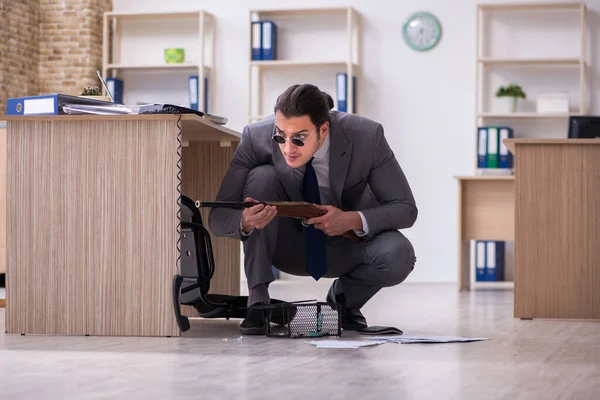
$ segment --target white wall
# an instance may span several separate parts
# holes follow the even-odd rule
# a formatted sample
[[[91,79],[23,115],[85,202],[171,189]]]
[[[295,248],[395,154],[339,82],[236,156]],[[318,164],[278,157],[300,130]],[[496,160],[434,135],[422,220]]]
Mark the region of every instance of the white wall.
[[[333,6],[352,6],[362,15],[362,37],[361,78],[358,85],[358,112],[381,122],[384,126],[387,138],[412,186],[419,210],[419,217],[415,226],[405,232],[416,248],[418,264],[408,281],[431,282],[455,282],[457,278],[457,185],[453,175],[474,174],[475,150],[475,98],[476,0],[448,0],[409,1],[369,0],[326,1],[307,0],[299,1],[263,0],[243,1],[225,0],[217,1],[183,0],[169,3],[157,0],[114,0],[114,11],[171,11],[203,8],[217,17],[216,81],[213,85],[215,92],[213,113],[227,115],[232,129],[241,130],[247,121],[249,18],[248,9],[253,8],[287,8]],[[402,22],[411,13],[420,10],[432,11],[443,23],[443,37],[437,48],[427,53],[414,52],[404,44],[401,36]],[[282,85],[274,93],[268,92],[271,98],[291,81],[311,79],[309,74],[268,77],[269,85]],[[531,51],[542,49],[551,51],[556,44],[544,43],[544,36],[538,36],[541,45],[528,40],[525,47],[519,46],[519,56],[526,56]],[[305,49],[311,54],[329,45],[317,40]],[[586,2],[593,12],[600,9],[600,0]],[[590,19],[594,33],[598,18],[594,15]],[[591,62],[596,65],[595,50]],[[592,39],[592,50],[598,43]],[[517,43],[514,39],[504,47]],[[314,78],[318,82],[323,82],[323,78]],[[592,78],[598,74],[594,68]],[[596,88],[597,78],[592,82]]]

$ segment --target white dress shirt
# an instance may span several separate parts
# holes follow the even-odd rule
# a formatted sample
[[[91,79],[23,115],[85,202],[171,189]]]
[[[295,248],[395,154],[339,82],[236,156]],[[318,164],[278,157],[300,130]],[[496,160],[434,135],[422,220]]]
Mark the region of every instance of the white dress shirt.
[[[321,204],[326,205],[333,205],[333,197],[330,186],[329,174],[330,158],[330,136],[327,135],[321,148],[314,154],[314,158],[312,162],[313,167],[317,176],[317,180],[319,185]],[[363,228],[362,230],[354,230],[357,235],[362,237],[368,235],[368,224],[362,212],[357,211],[361,219]],[[307,166],[303,166],[294,170],[294,175],[301,187],[303,183],[304,172]]]

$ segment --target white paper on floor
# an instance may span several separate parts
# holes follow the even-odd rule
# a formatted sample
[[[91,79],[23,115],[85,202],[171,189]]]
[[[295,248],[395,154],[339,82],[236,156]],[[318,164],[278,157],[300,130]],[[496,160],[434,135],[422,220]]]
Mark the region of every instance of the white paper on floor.
[[[316,341],[310,341],[306,343],[318,346],[316,348],[341,349],[356,349],[360,347],[377,345],[382,344],[387,342],[383,340],[354,341],[350,340],[320,340]]]
[[[482,341],[489,340],[489,338],[477,337],[470,338],[466,337],[446,336],[417,335],[398,335],[396,336],[379,336],[363,337],[363,339],[393,343],[442,343],[465,342]]]
[[[388,343],[401,343],[405,344],[416,343],[444,343],[467,342],[482,341],[489,340],[489,338],[479,337],[438,336],[426,335],[396,335],[394,336],[366,336],[362,337],[363,340],[322,340],[310,341],[306,343],[314,345],[318,348],[337,349],[356,349],[360,347],[378,345]]]

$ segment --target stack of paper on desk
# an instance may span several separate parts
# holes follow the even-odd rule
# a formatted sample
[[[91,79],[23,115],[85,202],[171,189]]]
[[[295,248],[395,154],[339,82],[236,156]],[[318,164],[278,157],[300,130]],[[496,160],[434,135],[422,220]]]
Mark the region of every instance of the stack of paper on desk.
[[[464,342],[480,341],[489,340],[489,338],[476,337],[472,338],[463,337],[447,336],[410,335],[402,335],[398,336],[379,336],[363,337],[363,339],[373,340],[378,341],[383,341],[393,343],[441,343]]]

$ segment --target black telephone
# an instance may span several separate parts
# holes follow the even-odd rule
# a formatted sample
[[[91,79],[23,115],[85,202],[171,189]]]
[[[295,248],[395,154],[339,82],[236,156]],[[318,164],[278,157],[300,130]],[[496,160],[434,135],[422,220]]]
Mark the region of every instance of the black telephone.
[[[137,114],[195,114],[208,120],[219,125],[224,125],[228,122],[228,118],[203,113],[203,112],[185,107],[169,104],[153,104],[141,106]]]

